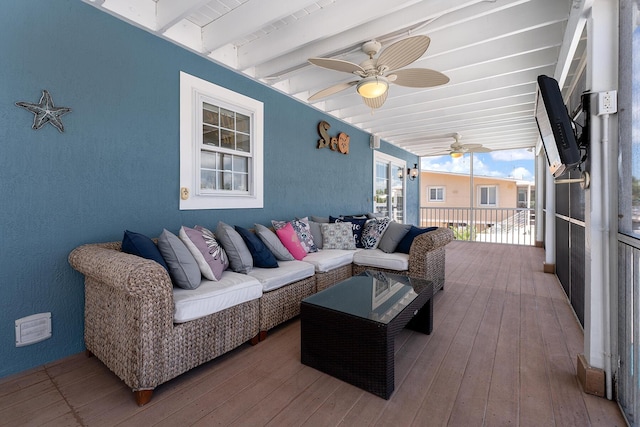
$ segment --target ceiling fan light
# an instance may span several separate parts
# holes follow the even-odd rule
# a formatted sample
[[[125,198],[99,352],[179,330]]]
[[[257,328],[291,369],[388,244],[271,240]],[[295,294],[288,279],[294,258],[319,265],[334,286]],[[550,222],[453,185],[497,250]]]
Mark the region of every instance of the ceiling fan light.
[[[457,159],[463,157],[464,153],[460,151],[452,151],[450,154],[451,157],[455,159]]]
[[[370,76],[361,80],[357,85],[357,92],[362,96],[366,98],[376,98],[382,95],[387,91],[388,87],[388,83],[387,79],[382,76]]]

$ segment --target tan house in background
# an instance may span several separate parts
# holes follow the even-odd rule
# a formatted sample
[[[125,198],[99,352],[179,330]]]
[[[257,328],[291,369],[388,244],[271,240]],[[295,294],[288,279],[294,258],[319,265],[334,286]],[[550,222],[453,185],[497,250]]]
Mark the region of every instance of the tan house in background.
[[[420,175],[420,203],[421,209],[420,218],[421,226],[440,226],[471,230],[475,233],[483,233],[492,228],[511,229],[515,227],[526,227],[528,232],[534,220],[532,211],[522,209],[533,209],[535,202],[535,183],[509,178],[474,176],[472,199],[470,178],[468,174],[422,171]]]

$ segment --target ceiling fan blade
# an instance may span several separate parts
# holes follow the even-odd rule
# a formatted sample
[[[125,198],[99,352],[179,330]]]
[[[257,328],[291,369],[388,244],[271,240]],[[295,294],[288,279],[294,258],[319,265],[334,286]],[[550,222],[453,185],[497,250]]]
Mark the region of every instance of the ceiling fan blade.
[[[314,65],[332,70],[350,73],[359,72],[364,72],[365,70],[359,65],[348,61],[336,59],[326,58],[309,58],[308,61]]]
[[[482,144],[462,144],[461,147],[462,148],[466,150],[471,150],[478,149],[483,147]]]
[[[349,82],[341,83],[328,87],[314,94],[308,98],[308,101],[314,101],[334,94],[351,87],[358,83],[358,81],[353,81]]]
[[[448,83],[450,79],[446,75],[434,70],[422,68],[412,68],[408,69],[394,71],[392,75],[398,76],[393,82],[398,85],[402,86],[419,88],[424,87],[432,87]]]
[[[481,146],[482,147],[470,149],[468,150],[475,153],[485,153],[493,151],[489,148]]]
[[[416,35],[418,36],[409,37],[394,43],[383,50],[377,60],[377,64],[386,66],[392,71],[405,66],[419,59],[426,51],[430,43],[430,37],[422,35]]]
[[[374,109],[380,108],[383,105],[387,98],[388,94],[388,90],[378,97],[374,98],[368,98],[362,97],[364,103],[371,108]]]

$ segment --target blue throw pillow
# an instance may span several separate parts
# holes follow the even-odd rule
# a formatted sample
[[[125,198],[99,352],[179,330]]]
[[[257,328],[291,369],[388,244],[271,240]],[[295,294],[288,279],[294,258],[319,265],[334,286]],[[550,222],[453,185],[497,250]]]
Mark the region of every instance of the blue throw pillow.
[[[411,225],[411,228],[398,244],[395,251],[402,253],[409,254],[410,249],[412,244],[415,237],[421,234],[431,231],[435,230],[439,227],[419,228]]]
[[[235,229],[240,235],[245,242],[253,259],[253,263],[255,267],[266,268],[277,268],[278,264],[276,259],[272,252],[267,247],[257,235],[247,229],[235,225]]]
[[[162,265],[168,272],[168,267],[157,246],[150,238],[142,234],[125,230],[122,242],[122,251],[126,253],[142,257],[143,258],[155,261]]]
[[[367,220],[367,217],[362,218],[358,218],[351,216],[340,217],[338,218],[330,216],[330,223],[343,222],[350,222],[352,225],[352,229],[355,240],[356,246],[358,248],[364,248],[362,241],[362,234],[364,230],[364,226]]]

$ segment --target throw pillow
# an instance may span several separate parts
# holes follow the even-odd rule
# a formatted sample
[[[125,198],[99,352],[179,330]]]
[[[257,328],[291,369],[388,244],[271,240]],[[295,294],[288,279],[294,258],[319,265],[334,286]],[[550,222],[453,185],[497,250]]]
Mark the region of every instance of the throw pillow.
[[[314,244],[316,245],[317,249],[323,249],[323,237],[321,227],[321,223],[313,221],[309,221],[309,225],[311,233],[313,237]]]
[[[356,249],[355,240],[352,230],[352,225],[348,222],[340,222],[332,224],[322,223],[321,225],[323,240],[323,249],[339,249],[352,250]]]
[[[161,265],[168,271],[168,267],[156,244],[148,237],[142,234],[126,230],[125,230],[122,242],[122,251],[126,253],[134,255],[157,262]]]
[[[310,216],[310,220],[314,222],[321,223],[330,223],[330,219],[328,217],[312,216],[314,215]]]
[[[215,236],[224,249],[229,259],[229,265],[231,270],[237,272],[246,274],[253,268],[253,259],[250,252],[240,234],[231,226],[221,221],[217,225],[215,232]]]
[[[286,223],[286,225],[276,230],[276,234],[283,244],[296,260],[302,260],[306,256],[307,252],[301,244],[299,239],[291,223]]]
[[[256,234],[265,245],[272,253],[276,258],[277,260],[286,261],[294,260],[295,259],[291,254],[284,246],[276,234],[267,227],[263,225],[259,224],[255,224]]]
[[[377,248],[380,241],[383,235],[388,227],[390,222],[390,218],[374,218],[366,221],[361,238],[362,244],[365,249],[373,249]]]
[[[410,249],[412,244],[415,237],[421,234],[437,229],[438,227],[419,228],[412,225],[408,232],[402,239],[399,243],[396,249],[396,252],[400,252],[402,253],[409,254]]]
[[[388,226],[381,239],[379,243],[378,248],[387,253],[391,253],[395,252],[397,247],[399,243],[402,239],[409,231],[413,225],[407,224],[401,224],[394,221],[391,221]]]
[[[169,268],[169,274],[174,284],[180,288],[192,290],[198,288],[201,282],[201,274],[200,269],[195,259],[189,250],[185,245],[177,236],[165,229],[158,238],[158,248],[166,261]]]
[[[277,268],[278,264],[275,257],[259,238],[259,237],[249,230],[235,225],[235,230],[239,233],[245,242],[251,254],[253,260],[253,264],[255,267],[266,268]]]
[[[377,218],[382,218],[386,216],[385,214],[376,212],[369,212],[371,213],[367,213],[366,215],[368,219]]]
[[[314,242],[307,217],[299,219],[295,219],[289,222],[295,231],[302,246],[305,249],[306,253],[317,252],[318,249]],[[282,221],[272,220],[273,227],[277,230],[285,226],[287,223],[286,221]]]
[[[361,240],[363,229],[367,219],[348,217],[338,217],[338,218],[330,216],[330,223],[343,222],[350,222],[352,225],[352,231],[355,239],[356,247],[360,248],[364,247]]]
[[[214,281],[220,280],[222,273],[229,265],[227,257],[225,252],[221,245],[219,245],[211,231],[203,227],[198,226],[191,228],[183,226],[179,232],[179,237],[194,257],[199,267],[202,274],[206,279]]]

